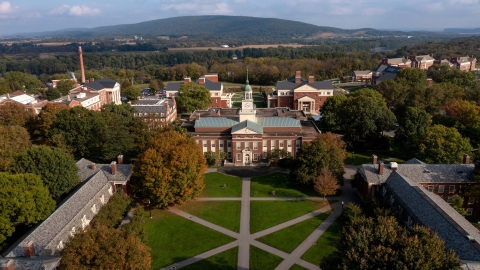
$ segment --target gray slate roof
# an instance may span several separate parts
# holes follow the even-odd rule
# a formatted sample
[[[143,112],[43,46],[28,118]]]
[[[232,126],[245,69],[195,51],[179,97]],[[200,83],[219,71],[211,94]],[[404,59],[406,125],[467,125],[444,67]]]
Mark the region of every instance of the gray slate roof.
[[[248,128],[258,133],[263,133],[263,127],[260,125],[256,123],[249,120],[248,120],[241,122],[236,125],[232,127],[232,133],[242,129],[244,128]]]
[[[174,101],[170,99],[163,100],[153,99],[141,99],[137,101],[137,104],[132,104],[131,106],[136,109],[137,113],[164,113],[166,116],[167,110],[167,102],[171,109],[174,105]]]
[[[178,91],[180,87],[184,82],[169,82],[165,88],[166,91]]]
[[[118,81],[113,80],[109,78],[103,78],[90,83],[86,83],[85,86],[97,90],[101,90],[107,88],[114,88],[117,82]]]
[[[300,82],[302,83],[297,84],[293,82],[287,81],[277,81],[276,86],[277,90],[293,90],[300,87],[304,85],[308,85],[314,88],[319,90],[324,89],[333,89],[333,85],[332,81],[314,81],[313,83],[309,83],[305,81]]]
[[[221,90],[222,84],[221,82],[213,82],[205,78],[205,83],[203,84],[208,90],[219,91]],[[196,82],[198,83],[198,79]]]
[[[473,173],[474,169],[474,164],[398,164],[397,173],[418,183],[461,183],[474,181]],[[378,175],[378,164],[362,164],[358,170],[364,177],[368,183],[377,185],[385,183],[392,173],[393,171],[388,164],[384,164],[384,171],[382,175]]]
[[[394,194],[395,200],[400,200],[402,205],[412,217],[415,222],[419,224],[427,227],[445,241],[445,247],[448,249],[453,249],[462,260],[480,261],[480,244],[476,243],[475,244],[466,239],[466,235],[470,235],[480,242],[480,232],[446,202],[441,198],[433,193],[426,190],[420,185],[414,181],[394,171],[386,182],[386,187]]]

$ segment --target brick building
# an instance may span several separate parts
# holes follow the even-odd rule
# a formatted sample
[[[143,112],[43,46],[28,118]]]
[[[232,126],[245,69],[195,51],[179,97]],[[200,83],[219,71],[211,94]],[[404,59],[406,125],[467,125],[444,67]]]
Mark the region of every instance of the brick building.
[[[155,128],[162,127],[171,123],[175,121],[177,117],[177,110],[176,106],[175,99],[138,99],[136,104],[130,105],[137,111],[134,113],[134,117],[140,118],[147,123],[150,128]]]
[[[276,91],[273,93],[268,95],[265,99],[268,108],[275,107],[286,107],[291,108],[294,110],[301,110],[306,113],[311,114],[318,114],[321,107],[327,98],[334,95],[333,94],[334,87],[333,87],[332,81],[315,81],[314,76],[309,76],[308,79],[302,78],[301,71],[296,71],[296,74],[284,81],[277,82],[276,87]]]
[[[210,108],[232,108],[232,101],[233,93],[223,93],[224,88],[223,83],[218,81],[218,73],[207,73],[199,78],[195,82],[206,87],[210,91],[212,103],[207,106]],[[192,82],[191,77],[186,77],[183,82],[174,82],[168,83],[165,89],[167,98],[173,98],[178,96],[181,85]]]
[[[252,90],[247,78],[247,83],[243,90],[243,97],[241,109],[232,109],[216,108],[194,112],[189,120],[182,124],[195,139],[204,154],[210,151],[217,153],[221,151],[226,153],[226,164],[240,166],[260,164],[266,162],[267,154],[275,149],[283,149],[290,155],[294,156],[303,143],[312,141],[320,132],[312,121],[308,121],[305,113],[300,110],[294,110],[285,107],[257,109],[253,103]]]

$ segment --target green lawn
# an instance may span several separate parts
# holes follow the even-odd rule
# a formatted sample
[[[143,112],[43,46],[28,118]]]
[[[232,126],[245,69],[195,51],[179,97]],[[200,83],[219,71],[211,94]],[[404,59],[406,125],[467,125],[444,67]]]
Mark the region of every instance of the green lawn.
[[[347,157],[345,161],[346,164],[360,165],[363,164],[371,164],[373,154],[377,155],[379,161],[384,160],[388,158],[395,158],[391,160],[399,163],[403,163],[407,158],[402,147],[396,143],[393,138],[390,138],[390,150],[363,150],[355,151],[353,155],[351,150],[347,152]]]
[[[215,172],[210,173],[206,173],[204,180],[206,185],[199,197],[241,197],[242,183],[241,178],[227,175],[221,173]],[[226,187],[222,187],[225,183]]]
[[[330,202],[326,201],[310,201],[251,201],[251,212],[250,229],[252,233],[255,233],[279,224],[314,211],[325,206]]]
[[[210,270],[237,270],[238,251],[238,247],[236,247],[220,253],[211,257],[205,259],[190,265],[182,268],[182,269],[189,270],[207,269]]]
[[[179,206],[181,210],[205,220],[220,226],[226,228],[235,232],[239,232],[240,226],[240,213],[241,201],[191,201]]]
[[[305,270],[307,269],[303,267],[296,264],[295,264],[288,270]]]
[[[319,265],[323,257],[328,255],[332,253],[336,249],[335,245],[340,236],[341,229],[343,228],[344,224],[340,217],[324,232],[324,233],[317,241],[316,245],[313,245],[301,258],[306,261],[310,262],[316,265]]]
[[[158,269],[166,266],[189,258],[233,241],[235,240],[230,237],[188,220],[184,218],[163,210],[156,209],[152,211],[152,219],[146,217],[144,225],[148,239],[147,245],[151,248],[152,262],[152,269]]]
[[[285,252],[290,253],[302,243],[330,214],[332,212],[330,211],[312,218],[288,227],[281,230],[265,236],[258,239],[257,240],[268,245],[276,248]]]
[[[266,104],[264,103],[262,94],[254,92],[252,96],[254,101],[254,103],[256,106],[256,108],[266,108]],[[241,92],[236,92],[232,98],[232,107],[235,108],[240,108],[241,106],[241,102],[243,97],[243,93]]]
[[[278,172],[267,175],[259,177],[253,177],[251,180],[251,197],[267,197],[272,196],[271,193],[274,189],[276,197],[319,197],[320,195],[314,191],[311,187],[301,185],[297,185],[291,182],[289,178],[288,174]]]
[[[250,246],[250,270],[272,270],[276,268],[283,260],[283,259],[275,255],[260,249],[254,246]]]

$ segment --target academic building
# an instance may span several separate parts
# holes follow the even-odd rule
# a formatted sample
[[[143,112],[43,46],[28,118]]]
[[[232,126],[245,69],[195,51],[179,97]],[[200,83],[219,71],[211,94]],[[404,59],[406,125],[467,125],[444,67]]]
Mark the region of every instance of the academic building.
[[[225,165],[241,166],[256,165],[267,162],[267,154],[275,149],[284,149],[289,155],[294,156],[303,143],[312,141],[320,132],[312,121],[308,121],[305,112],[284,107],[257,109],[254,104],[252,94],[252,89],[249,84],[247,75],[247,82],[243,89],[242,107],[238,109],[230,108],[213,108],[206,110],[197,110],[191,115],[190,119],[182,124],[195,139],[198,145],[205,154],[209,151],[226,153]]]

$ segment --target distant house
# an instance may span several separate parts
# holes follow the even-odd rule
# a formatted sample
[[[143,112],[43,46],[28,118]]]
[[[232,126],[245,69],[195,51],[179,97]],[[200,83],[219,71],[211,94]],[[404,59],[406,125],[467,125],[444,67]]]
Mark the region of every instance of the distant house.
[[[364,82],[370,81],[372,78],[372,70],[356,70],[354,71],[353,71],[349,79],[349,81],[353,82],[357,82],[359,81]]]
[[[222,48],[229,48],[229,45],[221,45]]]
[[[164,126],[175,121],[177,116],[177,110],[176,106],[175,99],[150,99],[141,99],[137,100],[136,104],[131,105],[136,111],[133,116],[141,119],[148,124],[149,128],[155,128]]]
[[[98,212],[109,200],[112,195],[118,190],[122,190],[128,193],[128,185],[132,172],[132,165],[128,164],[123,164],[123,155],[118,156],[118,163],[114,161],[109,164],[96,164],[88,160],[84,159],[79,160],[76,164],[79,170],[78,172],[81,182],[77,188],[69,195],[47,219],[34,227],[14,244],[5,251],[0,259],[0,264],[2,264],[2,269],[15,269],[54,270],[59,265],[61,258],[60,253],[69,238],[86,227]]]

